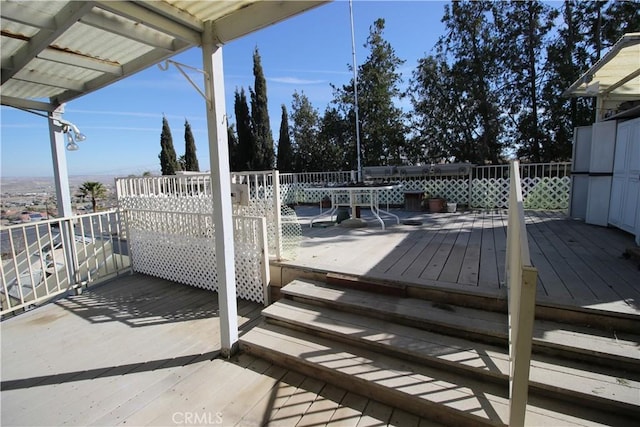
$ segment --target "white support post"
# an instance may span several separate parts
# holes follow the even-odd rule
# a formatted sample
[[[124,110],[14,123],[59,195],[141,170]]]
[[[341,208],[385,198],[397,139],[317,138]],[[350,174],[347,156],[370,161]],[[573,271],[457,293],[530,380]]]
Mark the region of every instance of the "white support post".
[[[262,250],[261,257],[262,257],[261,264],[261,272],[263,287],[263,295],[265,307],[269,305],[271,301],[270,294],[270,272],[269,255],[267,231],[267,223],[265,217],[259,217],[258,238],[259,244]]]
[[[213,217],[215,228],[215,249],[219,288],[218,292],[221,342],[221,355],[228,358],[234,354],[238,345],[238,331],[233,226],[229,161],[226,112],[223,73],[223,54],[221,45],[216,44],[213,22],[207,21],[204,25],[202,40],[203,68],[205,72],[205,90],[207,101],[207,122],[211,175],[211,182],[213,209]]]
[[[280,189],[280,179],[278,170],[273,170],[272,179],[273,194],[274,212],[276,227],[275,235],[276,253],[276,258],[281,261],[282,257],[282,223]]]
[[[55,110],[50,116],[48,121],[52,156],[53,162],[58,212],[58,216],[64,218],[72,216],[70,189],[68,179],[68,173],[65,146],[65,136],[63,132],[62,127],[57,120],[61,119],[64,111],[64,104]]]
[[[73,215],[71,203],[71,194],[68,179],[68,172],[66,155],[65,136],[61,124],[58,120],[62,119],[62,115],[64,112],[64,103],[51,113],[48,120],[51,149],[54,172],[54,180],[56,191],[56,199],[59,218],[71,218]],[[74,230],[73,221],[70,220],[60,228],[66,262],[66,268],[70,286],[75,286],[77,281],[77,264],[76,255],[74,249]]]

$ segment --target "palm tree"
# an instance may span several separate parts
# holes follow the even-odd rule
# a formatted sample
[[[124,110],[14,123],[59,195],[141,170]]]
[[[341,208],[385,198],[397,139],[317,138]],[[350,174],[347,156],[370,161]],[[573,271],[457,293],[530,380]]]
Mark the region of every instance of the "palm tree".
[[[98,182],[87,181],[82,184],[79,189],[79,197],[85,197],[89,196],[91,199],[93,212],[97,212],[97,200],[106,197],[107,190],[102,183]]]

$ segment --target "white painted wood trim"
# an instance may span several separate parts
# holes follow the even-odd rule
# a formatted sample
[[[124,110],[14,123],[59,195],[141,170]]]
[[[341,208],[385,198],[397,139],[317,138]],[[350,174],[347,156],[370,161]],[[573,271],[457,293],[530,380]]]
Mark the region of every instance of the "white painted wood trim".
[[[216,36],[213,22],[209,21],[204,24],[202,39],[203,68],[205,72],[205,90],[207,101],[206,106],[209,147],[214,226],[216,230],[215,249],[219,283],[219,291],[221,354],[225,357],[229,357],[236,351],[238,343],[238,327],[236,297],[233,226],[229,161],[226,112],[224,88],[223,59],[222,47],[214,44]]]

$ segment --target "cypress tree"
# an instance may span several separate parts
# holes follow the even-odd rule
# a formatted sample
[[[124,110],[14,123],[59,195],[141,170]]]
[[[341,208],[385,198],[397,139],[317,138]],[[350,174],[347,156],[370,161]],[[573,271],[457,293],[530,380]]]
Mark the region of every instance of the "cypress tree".
[[[256,164],[253,166],[258,170],[264,170],[271,169],[274,164],[274,150],[273,137],[271,131],[268,111],[266,82],[261,63],[261,59],[257,47],[255,48],[253,56],[253,70],[255,81],[253,90],[250,89],[251,99],[251,109],[252,121],[256,142]]]
[[[196,153],[196,148],[194,139],[189,122],[185,119],[185,170],[188,171],[194,171],[199,172],[199,165]]]
[[[287,112],[286,107],[283,103],[282,108],[282,113],[279,138],[278,142],[277,159],[277,169],[284,172],[292,172],[294,164],[294,154],[289,131],[288,115]]]
[[[178,163],[175,150],[173,144],[170,128],[167,120],[165,116],[163,116],[162,129],[160,140],[161,148],[161,152],[159,156],[162,175],[175,175],[175,172],[180,169]]]
[[[236,119],[237,146],[236,157],[236,164],[239,170],[254,170],[254,162],[256,148],[255,145],[255,139],[251,124],[251,119],[244,88],[235,91],[234,107]]]

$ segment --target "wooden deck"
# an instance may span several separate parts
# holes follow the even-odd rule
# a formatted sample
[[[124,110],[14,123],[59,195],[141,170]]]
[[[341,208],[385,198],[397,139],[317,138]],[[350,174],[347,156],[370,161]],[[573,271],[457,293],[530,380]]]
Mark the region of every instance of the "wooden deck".
[[[315,425],[358,426],[374,425],[429,426],[434,424],[404,412],[245,354],[226,360],[219,358],[219,328],[217,294],[142,275],[134,275],[120,278],[85,291],[82,295],[65,298],[1,322],[1,426],[86,425],[138,425],[311,426]],[[262,305],[239,301],[238,309],[241,336],[259,321]]]
[[[506,294],[504,282],[504,266],[506,247],[506,211],[483,211],[434,214],[393,210],[403,220],[411,219],[421,221],[420,225],[395,224],[392,220],[386,220],[387,228],[383,231],[366,210],[362,217],[368,221],[369,227],[350,229],[339,226],[309,227],[309,219],[318,213],[318,207],[302,206],[296,209],[302,227],[303,237],[295,259],[280,263],[285,266],[371,277],[377,279],[465,291],[504,298]],[[561,212],[526,212],[527,228],[532,262],[539,272],[537,295],[538,302],[591,308],[640,315],[640,270],[637,263],[622,256],[626,249],[635,245],[632,236],[619,230],[588,225],[581,221],[569,219]],[[288,277],[282,277],[283,285]]]

